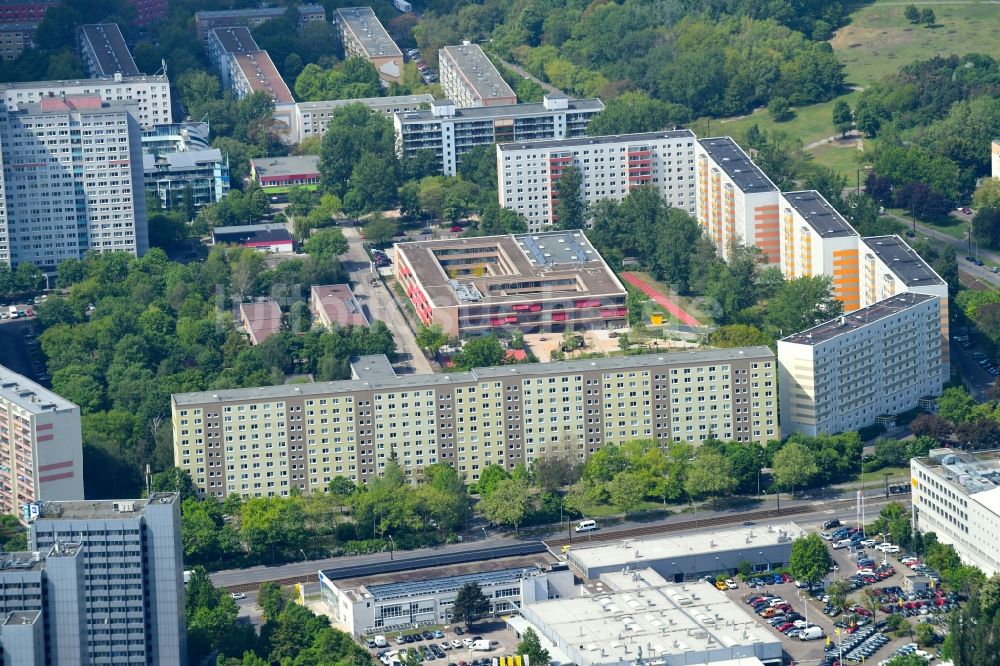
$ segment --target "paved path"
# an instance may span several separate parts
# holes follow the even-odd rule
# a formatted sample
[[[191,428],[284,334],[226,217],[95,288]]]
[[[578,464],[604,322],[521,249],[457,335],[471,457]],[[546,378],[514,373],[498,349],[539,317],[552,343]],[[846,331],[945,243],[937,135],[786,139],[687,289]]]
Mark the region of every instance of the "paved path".
[[[624,272],[620,275],[626,282],[639,289],[660,305],[666,309],[683,324],[695,327],[703,327],[700,322],[651,286],[635,274],[630,272]]]
[[[502,59],[491,51],[490,57],[496,60],[523,78],[530,80],[538,84],[548,93],[564,94],[562,91],[548,83],[539,79],[518,65]]]

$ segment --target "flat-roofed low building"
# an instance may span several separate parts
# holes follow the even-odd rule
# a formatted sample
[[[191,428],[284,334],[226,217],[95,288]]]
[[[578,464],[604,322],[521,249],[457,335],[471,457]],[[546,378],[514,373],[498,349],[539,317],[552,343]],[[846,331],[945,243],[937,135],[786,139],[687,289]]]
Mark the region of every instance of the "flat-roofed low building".
[[[92,78],[138,76],[142,74],[139,70],[117,24],[112,23],[82,25],[78,30],[81,53],[86,69]]]
[[[375,14],[371,7],[347,7],[335,9],[334,22],[339,30],[346,57],[359,57],[368,60],[377,70],[381,79],[389,83],[402,81],[403,55],[399,48],[389,35]]]
[[[732,244],[759,247],[770,265],[779,265],[781,261],[778,212],[778,189],[731,137],[716,137],[698,140],[696,148],[697,220],[716,244],[720,256],[728,260]]]
[[[783,659],[782,642],[778,637],[764,629],[746,607],[707,583],[673,583],[654,570],[640,564],[637,568],[604,573],[586,595],[525,603],[521,616],[535,628],[539,635],[554,645],[554,652],[565,656],[568,661],[559,663],[581,666],[615,666],[638,661],[649,666],[743,666],[780,665]]]
[[[251,160],[251,179],[268,193],[286,192],[290,187],[296,186],[314,189],[320,184],[319,155],[303,155],[301,156],[275,157],[260,158]]]
[[[742,562],[749,561],[756,571],[767,571],[785,566],[790,560],[792,540],[806,534],[793,522],[779,524],[726,528],[691,534],[629,540],[625,548],[620,541],[587,547],[586,541],[576,544],[567,553],[567,562],[583,579],[596,580],[604,574],[620,571],[624,568],[631,570],[648,567],[667,580],[677,583],[695,581],[704,576],[717,574],[736,575]]]
[[[494,463],[509,470],[555,452],[583,462],[606,444],[653,438],[666,445],[677,440],[696,445],[711,438],[762,443],[779,437],[774,353],[765,346],[489,367],[443,374],[396,374],[384,356],[353,359],[351,380],[175,394],[171,397],[175,465],[188,471],[200,493],[220,498],[234,492],[249,496],[287,495],[294,488],[302,492],[323,491],[334,477],[343,476],[361,484],[383,473],[388,455],[394,451],[401,466],[413,479],[425,465],[448,463],[470,482],[478,479],[482,469]],[[238,423],[248,421],[251,413],[258,415],[259,439],[246,440],[247,459],[226,453],[240,435],[228,429],[230,416]],[[570,416],[556,421],[525,419],[548,409],[557,399]],[[329,419],[330,428],[307,423],[300,432],[292,427],[303,419]],[[304,446],[304,468],[291,468],[290,457],[299,455]],[[468,422],[460,410],[476,409],[476,423]],[[746,387],[747,393],[735,393],[736,384]]]
[[[812,436],[858,429],[875,424],[880,417],[890,418],[917,407],[922,399],[940,395],[946,378],[941,339],[941,299],[935,295],[901,293],[867,307],[787,337],[778,341],[779,381],[783,433],[800,432]]]
[[[859,289],[859,236],[853,228],[827,201],[817,190],[780,193],[778,200],[781,217],[780,264],[782,272],[786,279],[827,275],[832,279],[832,295],[842,303],[845,313],[861,308]]]
[[[370,322],[353,293],[349,284],[338,284],[334,285],[315,285],[310,288],[310,306],[318,321],[326,328],[354,326],[369,326]]]
[[[212,233],[213,239],[213,244],[226,245],[237,245],[271,253],[292,252],[294,248],[292,236],[284,224],[276,223],[265,223],[267,224],[241,225],[214,228]]]
[[[281,309],[277,302],[273,301],[240,303],[239,309],[241,325],[245,330],[252,345],[258,345],[282,329],[283,322]]]
[[[498,194],[500,206],[516,211],[526,218],[530,232],[539,231],[555,223],[559,196],[558,181],[564,169],[572,165],[581,173],[583,183],[580,195],[586,203],[593,203],[605,199],[621,201],[636,187],[654,187],[669,205],[694,214],[696,205],[695,177],[693,164],[696,138],[692,131],[686,129],[656,132],[502,144],[497,147]]]
[[[423,94],[305,102],[296,103],[292,125],[289,130],[289,143],[299,143],[308,137],[322,137],[325,133],[328,125],[336,110],[346,105],[359,103],[369,107],[372,111],[390,116],[396,113],[416,112],[428,108],[434,99],[431,94]]]
[[[419,151],[428,150],[434,153],[444,175],[456,175],[461,156],[469,150],[478,146],[503,143],[566,139],[583,136],[591,119],[605,108],[599,99],[570,100],[563,94],[549,94],[539,103],[459,109],[451,100],[435,101],[428,110],[394,114],[397,156],[401,158],[414,158]]]
[[[455,102],[459,108],[468,108],[518,104],[516,95],[478,44],[466,43],[458,46],[444,46],[438,53],[441,86],[445,97]]]
[[[527,332],[622,328],[626,326],[626,289],[581,231],[558,231],[535,234],[407,242],[395,245],[395,275],[424,325],[439,324],[446,335],[454,337],[490,334],[502,330]]]

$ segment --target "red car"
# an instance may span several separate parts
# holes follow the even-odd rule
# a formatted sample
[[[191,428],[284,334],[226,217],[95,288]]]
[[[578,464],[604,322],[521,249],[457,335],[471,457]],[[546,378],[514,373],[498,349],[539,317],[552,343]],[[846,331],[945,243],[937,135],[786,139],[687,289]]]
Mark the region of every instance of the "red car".
[[[793,622],[786,622],[775,627],[778,631],[783,633],[791,628],[795,626]]]
[[[465,230],[463,227],[459,225],[454,225],[450,228],[450,232],[459,233]]]
[[[25,312],[25,316],[30,317],[34,316],[34,313],[32,309],[31,308],[27,308]]]
[[[793,578],[790,574],[786,573],[782,573],[781,576],[784,582],[787,583],[793,582]]]

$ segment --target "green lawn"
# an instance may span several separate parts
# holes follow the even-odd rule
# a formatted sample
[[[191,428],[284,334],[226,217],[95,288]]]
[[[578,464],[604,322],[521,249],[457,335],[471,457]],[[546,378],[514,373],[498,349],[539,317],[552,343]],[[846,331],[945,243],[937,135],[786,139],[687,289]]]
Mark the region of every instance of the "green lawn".
[[[934,2],[929,4],[936,16],[936,26],[932,28],[912,25],[903,16],[906,3],[897,1],[880,2],[864,7],[853,14],[851,23],[838,31],[831,43],[841,61],[845,64],[848,84],[865,87],[915,60],[941,55],[981,52],[1000,58],[1000,33],[995,29],[1000,23],[1000,3],[969,0],[958,2]]]
[[[849,187],[856,187],[858,179],[858,171],[861,165],[860,160],[863,154],[856,146],[831,143],[818,146],[808,152],[812,155],[814,164],[829,168],[846,177]],[[866,174],[862,172],[860,175],[863,182]]]

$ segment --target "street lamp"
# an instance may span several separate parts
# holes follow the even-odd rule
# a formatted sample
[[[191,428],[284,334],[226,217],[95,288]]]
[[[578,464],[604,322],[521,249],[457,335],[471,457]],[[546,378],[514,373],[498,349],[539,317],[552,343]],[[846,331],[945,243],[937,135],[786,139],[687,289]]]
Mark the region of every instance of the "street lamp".
[[[387,535],[390,542],[390,560],[394,560],[394,542],[393,538],[391,534]]]
[[[307,556],[302,549],[299,549],[299,552],[302,554],[303,558],[304,561],[308,559]]]

